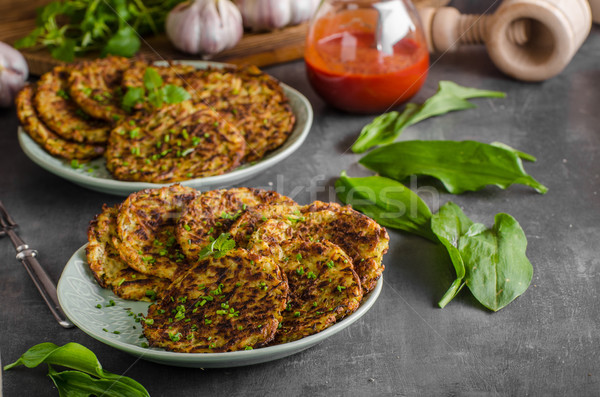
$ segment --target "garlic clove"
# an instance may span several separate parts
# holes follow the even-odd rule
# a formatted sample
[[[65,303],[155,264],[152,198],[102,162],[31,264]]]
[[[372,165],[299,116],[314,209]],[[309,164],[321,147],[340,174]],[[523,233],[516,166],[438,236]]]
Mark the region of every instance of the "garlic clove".
[[[292,14],[289,0],[242,0],[237,2],[244,20],[244,27],[251,29],[253,31],[260,31],[277,29],[288,25],[291,20]],[[293,0],[296,1],[306,1],[304,0]]]
[[[214,54],[235,46],[242,36],[243,32],[242,17],[237,7],[229,0],[196,0],[192,2],[183,3],[174,8],[169,14],[166,21],[167,36],[174,46],[182,51],[195,54]]]
[[[291,10],[291,16],[290,25],[297,25],[301,23],[305,22],[311,19],[320,4],[321,0],[296,0],[290,2]]]
[[[12,105],[17,94],[23,87],[28,77],[28,66],[26,60],[20,52],[6,43],[0,42],[0,107],[8,107]]]
[[[167,16],[165,29],[168,38],[175,47],[183,52],[195,54],[200,51],[200,43],[201,25],[200,10],[197,1],[179,3]]]

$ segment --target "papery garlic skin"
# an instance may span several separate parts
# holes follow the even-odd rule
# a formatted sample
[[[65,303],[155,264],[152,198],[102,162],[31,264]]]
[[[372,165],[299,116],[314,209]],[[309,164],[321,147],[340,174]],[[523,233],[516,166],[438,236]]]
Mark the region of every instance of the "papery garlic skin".
[[[13,105],[16,95],[23,87],[28,77],[29,72],[27,62],[21,53],[6,43],[0,42],[0,107],[8,107]]]
[[[182,3],[175,7],[168,15],[166,21],[166,30],[167,36],[173,45],[180,50],[192,54],[215,54],[232,47],[238,43],[243,34],[242,16],[238,8],[229,0],[194,0],[196,1]]]
[[[291,2],[292,17],[289,25],[296,25],[310,20],[315,13],[321,2],[321,0],[296,0]]]
[[[240,9],[244,23],[244,27],[253,31],[267,31],[281,28],[291,25],[296,25],[309,20],[315,12],[320,3],[320,0],[236,0],[236,3]]]

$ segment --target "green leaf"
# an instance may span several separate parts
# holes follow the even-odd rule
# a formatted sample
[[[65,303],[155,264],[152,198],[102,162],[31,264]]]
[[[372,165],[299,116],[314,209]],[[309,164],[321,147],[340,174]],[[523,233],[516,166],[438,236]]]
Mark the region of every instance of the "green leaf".
[[[60,45],[51,50],[51,55],[56,59],[66,62],[71,62],[74,60],[76,43],[74,39],[65,39]]]
[[[182,102],[191,98],[191,96],[188,91],[181,87],[173,85],[167,85],[162,89],[164,94],[165,102],[169,104],[173,104]]]
[[[149,396],[148,392],[144,389],[143,391],[128,384],[122,381],[125,377],[118,379],[100,379],[94,378],[85,373],[77,371],[67,371],[57,372],[53,367],[49,365],[49,371],[48,375],[54,383],[58,390],[60,397],[87,397],[92,396],[115,397],[122,397]]]
[[[137,53],[141,45],[141,42],[137,34],[131,26],[125,25],[118,30],[107,42],[103,49],[102,48],[101,56],[111,55],[115,55],[127,57],[131,57]]]
[[[500,142],[493,142],[489,144],[491,145],[505,149],[514,152],[520,159],[532,162],[538,161],[536,157],[530,154],[517,150],[510,146]]]
[[[17,49],[28,48],[32,47],[36,45],[40,36],[43,34],[44,30],[43,28],[39,27],[30,32],[30,34],[22,38],[15,41],[14,46]]]
[[[212,255],[215,258],[219,258],[223,257],[231,250],[235,248],[235,240],[231,239],[230,233],[221,233],[216,239],[206,246],[199,252],[199,256],[198,260],[202,260]]]
[[[425,202],[420,199],[418,195],[402,184],[393,180],[378,176],[358,178],[349,178],[344,170],[335,184],[338,197],[344,204],[349,204],[355,209],[374,219],[383,226],[406,231],[429,239],[437,243],[437,240],[430,228],[431,211]]]
[[[504,97],[505,93],[461,86],[449,81],[440,81],[437,92],[422,105],[411,103],[407,104],[403,113],[391,112],[379,116],[372,122],[363,128],[356,142],[352,145],[352,150],[356,153],[361,153],[374,146],[390,144],[397,139],[405,128],[428,118],[441,115],[453,111],[475,108],[476,106],[465,99],[483,97]]]
[[[155,90],[163,86],[163,79],[155,68],[149,67],[145,71],[143,79],[144,85],[148,91]]]
[[[121,106],[125,111],[129,112],[139,103],[143,102],[145,94],[145,91],[143,87],[130,87],[127,91],[122,100]]]
[[[447,250],[454,267],[456,275],[455,280],[439,302],[439,306],[443,308],[457,295],[465,284],[464,280],[465,276],[465,265],[458,249],[459,241],[460,237],[466,233],[473,224],[473,223],[456,204],[449,202],[440,207],[439,212],[432,216],[431,223],[432,230],[439,240]]]
[[[526,255],[527,240],[523,231],[517,221],[508,214],[501,213],[496,215],[493,229],[486,229],[477,224],[473,225],[459,241],[459,250],[464,262],[466,270],[465,283],[477,300],[486,307],[494,311],[500,310],[522,294],[528,287],[531,281],[533,273],[533,268]]]
[[[43,363],[51,365],[59,365],[83,372],[104,379],[122,382],[130,387],[145,393],[140,395],[148,395],[146,389],[140,384],[134,380],[125,376],[117,375],[103,369],[95,354],[84,346],[77,343],[68,343],[60,347],[50,342],[46,342],[33,346],[28,350],[16,361],[4,367],[4,370],[9,370],[19,365],[23,365],[29,368],[33,368]]]
[[[400,181],[411,175],[427,175],[439,179],[450,193],[459,194],[468,191],[477,191],[488,185],[495,185],[504,189],[513,184],[522,184],[532,187],[540,193],[546,193],[548,189],[525,172],[520,158],[514,151],[491,145],[473,141],[403,141],[381,147],[374,150],[362,158],[359,162],[366,167],[384,176]]]

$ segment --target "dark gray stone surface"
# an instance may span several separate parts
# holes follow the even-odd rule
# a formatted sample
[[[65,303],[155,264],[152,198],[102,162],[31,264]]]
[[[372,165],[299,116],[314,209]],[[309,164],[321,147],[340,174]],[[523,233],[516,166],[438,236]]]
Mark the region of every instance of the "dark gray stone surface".
[[[443,310],[435,305],[453,279],[453,269],[443,249],[427,241],[390,229],[390,252],[385,256],[384,289],[375,307],[357,323],[315,347],[283,360],[247,367],[215,370],[183,369],[143,361],[102,344],[77,329],[65,330],[58,326],[15,256],[8,239],[0,239],[0,352],[3,364],[10,363],[31,346],[48,340],[60,345],[73,341],[93,349],[106,369],[136,378],[155,396],[397,396],[424,395],[471,396],[478,395],[535,396],[561,395],[600,396],[600,195],[600,28],[595,26],[589,38],[563,74],[540,84],[528,84],[512,80],[497,72],[482,49],[463,51],[435,59],[426,85],[413,101],[421,102],[434,93],[439,79],[452,80],[462,85],[506,91],[507,99],[475,99],[478,108],[425,121],[407,129],[401,139],[438,139],[500,141],[538,156],[538,162],[525,164],[527,171],[551,189],[545,196],[519,185],[504,191],[494,187],[453,197],[419,185],[419,190],[434,209],[449,200],[456,201],[473,220],[490,225],[496,212],[508,212],[519,221],[529,239],[528,255],[535,269],[532,284],[523,296],[495,314],[479,305],[466,289]],[[0,198],[21,225],[20,235],[40,252],[40,260],[57,281],[68,258],[86,242],[86,226],[104,203],[115,204],[123,199],[86,190],[41,169],[24,155],[17,142],[14,109],[0,110]],[[305,144],[284,162],[244,185],[276,189],[306,204],[315,199],[334,200],[333,181],[344,168],[351,176],[368,175],[348,148],[370,117],[340,113],[324,105],[307,83],[303,61],[267,68],[268,72],[307,95],[315,111],[315,123]],[[3,373],[4,396],[57,396],[44,368],[32,370],[21,368]]]

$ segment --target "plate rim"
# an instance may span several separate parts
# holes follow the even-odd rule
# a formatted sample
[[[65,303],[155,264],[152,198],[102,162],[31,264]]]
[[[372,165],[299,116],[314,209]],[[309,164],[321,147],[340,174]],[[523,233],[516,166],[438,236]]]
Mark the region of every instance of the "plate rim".
[[[79,329],[91,337],[109,346],[149,361],[157,362],[166,365],[205,368],[224,368],[251,365],[275,360],[296,354],[321,342],[348,327],[361,318],[370,310],[377,300],[383,287],[383,274],[379,279],[375,287],[355,312],[319,333],[308,336],[296,341],[249,350],[217,353],[190,353],[170,352],[162,349],[152,348],[146,348],[107,337],[89,327],[73,312],[66,296],[66,284],[65,277],[71,271],[75,271],[77,266],[82,267],[86,275],[84,281],[98,290],[105,290],[99,286],[89,271],[85,254],[87,242],[73,254],[66,264],[57,285],[57,293],[60,305],[67,316]],[[136,302],[125,300],[116,296],[109,290],[105,291],[114,296],[114,300],[126,302]]]
[[[294,88],[282,82],[277,80],[289,101],[298,122],[298,112],[303,111],[307,114],[302,127],[295,125],[287,140],[278,148],[269,153],[255,164],[241,167],[220,175],[198,178],[177,182],[183,185],[200,189],[206,186],[231,185],[249,179],[261,172],[272,167],[292,154],[303,144],[312,127],[314,116],[314,111],[310,102],[303,94]],[[69,161],[52,156],[48,153],[24,131],[23,127],[19,123],[18,128],[18,140],[22,150],[32,161],[42,168],[62,178],[86,188],[115,195],[126,196],[133,192],[148,188],[158,188],[171,185],[175,182],[165,183],[159,183],[128,181],[121,181],[111,178],[101,178],[79,172],[66,164],[58,165],[56,161]],[[199,68],[212,66],[225,68],[236,66],[231,64],[207,61],[175,60],[174,63],[188,64]],[[33,143],[41,150],[41,155],[36,154],[30,147]],[[299,102],[301,106],[295,109],[292,105],[292,99]],[[294,139],[289,146],[284,147],[289,139]]]

